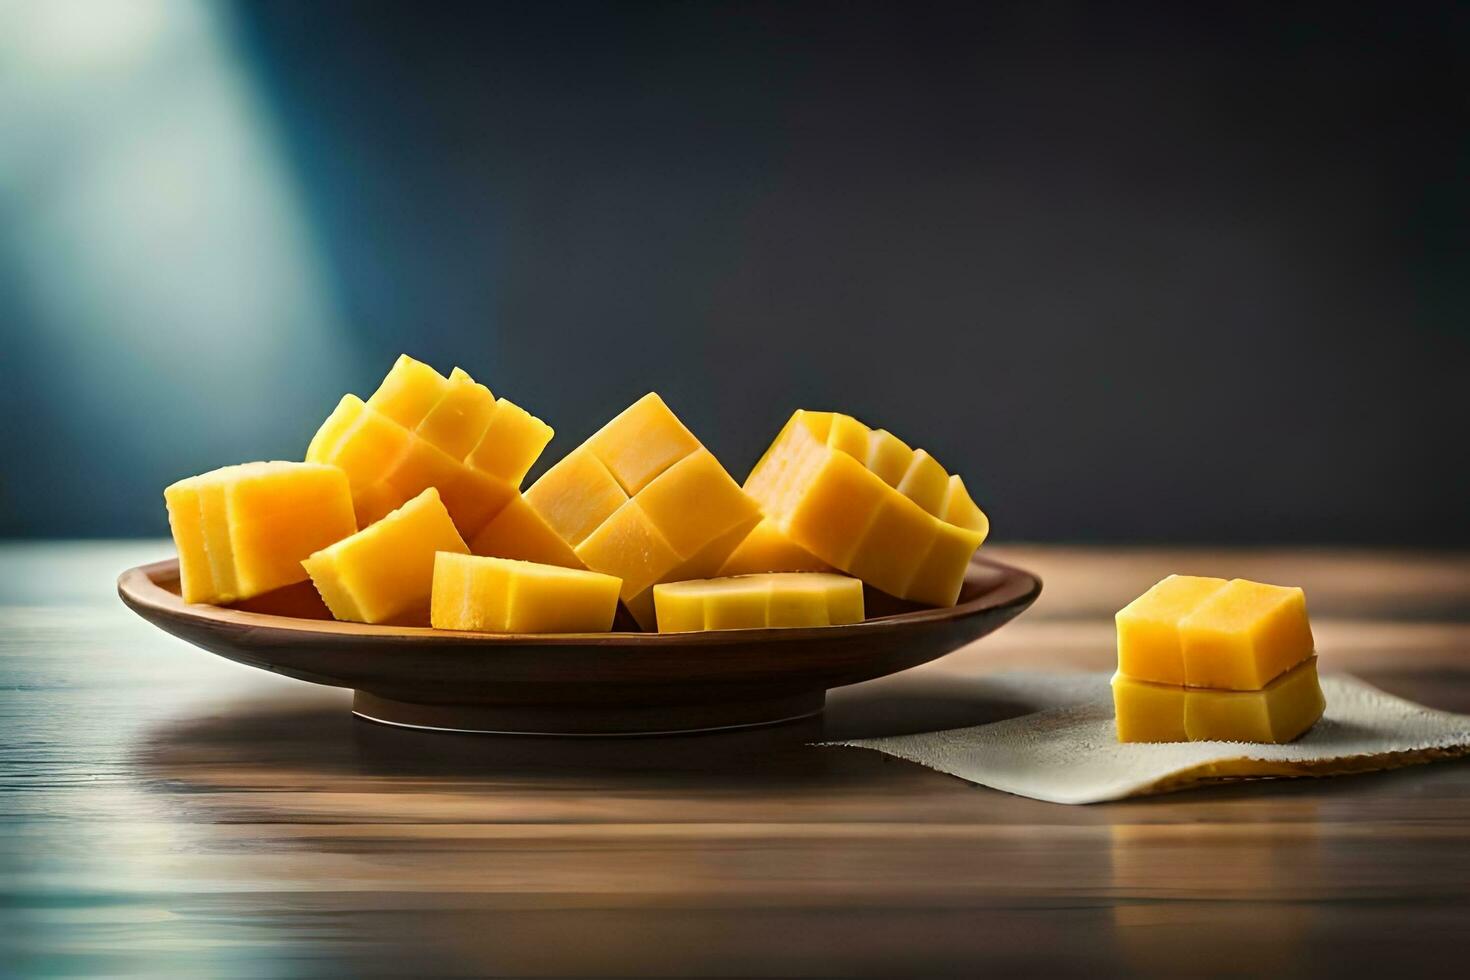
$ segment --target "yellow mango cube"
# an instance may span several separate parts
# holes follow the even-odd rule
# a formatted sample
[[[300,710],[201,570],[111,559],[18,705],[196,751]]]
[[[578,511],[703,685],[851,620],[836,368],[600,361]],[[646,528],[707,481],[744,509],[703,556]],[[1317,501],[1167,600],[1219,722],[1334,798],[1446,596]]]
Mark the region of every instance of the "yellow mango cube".
[[[792,545],[895,596],[933,605],[952,605],[957,601],[971,557],[988,533],[988,521],[957,479],[953,479],[925,451],[915,451],[887,432],[873,431],[846,415],[796,411],[746,480],[744,490],[758,502],[770,523],[769,533],[785,536]]]
[[[574,551],[522,495],[517,494],[482,529],[470,542],[470,551],[477,556],[499,557],[574,568],[584,568]]]
[[[1184,723],[1187,688],[1180,685],[1160,684],[1137,680],[1119,671],[1113,676],[1111,684],[1115,709],[1116,734],[1119,742],[1183,742],[1189,740]]]
[[[490,390],[457,367],[447,379],[432,368],[405,355],[400,357],[368,402],[347,394],[317,432],[307,451],[307,460],[339,466],[348,474],[360,527],[366,527],[430,486],[436,488],[463,536],[473,537],[511,501],[525,475],[553,434],[549,426],[504,399],[496,400]]]
[[[680,563],[680,557],[634,498],[630,498],[610,517],[600,525],[574,549],[579,560],[588,568],[616,576],[622,580],[622,597],[630,598],[650,587],[663,575]]]
[[[456,368],[443,387],[443,393],[418,422],[415,431],[420,437],[457,460],[462,460],[479,444],[497,409],[497,400],[488,388],[476,382],[467,374]]]
[[[935,519],[936,534],[930,547],[904,592],[903,597],[917,602],[940,607],[956,605],[971,559],[985,537],[985,533],[958,526]]]
[[[516,560],[442,552],[437,556],[433,573],[431,621],[434,628],[509,633],[585,633],[610,631],[615,615],[621,583],[616,577],[589,571]]]
[[[829,446],[852,456],[859,462],[866,464],[871,444],[871,433],[868,427],[854,418],[844,415],[833,415],[828,428],[826,441]]]
[[[1303,590],[1235,579],[1204,598],[1179,621],[1178,628],[1187,686],[1256,691],[1313,654],[1315,648]]]
[[[717,577],[726,558],[741,541],[750,533],[756,518],[743,522],[717,537],[692,557],[678,564],[659,578],[658,582],[674,582]],[[651,586],[634,595],[624,597],[623,602],[642,629],[652,632],[657,630],[653,591]]]
[[[1117,613],[1115,619],[1119,673],[1130,678],[1162,684],[1183,686],[1187,683],[1179,625],[1180,620],[1195,608],[1207,597],[1225,586],[1226,579],[1180,575],[1170,575],[1156,584]]]
[[[915,451],[908,468],[897,487],[900,492],[930,514],[939,515],[949,487],[949,477],[941,465],[925,451],[921,449]]]
[[[1118,741],[1127,742],[1228,741],[1285,744],[1307,731],[1321,716],[1326,708],[1318,677],[1316,657],[1309,657],[1259,690],[1220,690],[1157,684],[1117,674],[1112,681]]]
[[[988,535],[989,525],[988,517],[973,501],[961,477],[957,474],[951,474],[948,479],[948,484],[942,507],[937,516],[944,522],[981,533],[982,537]]]
[[[1319,682],[1316,657],[1312,656],[1279,676],[1259,691],[1216,690],[1197,688],[1187,688],[1184,724],[1189,739],[1193,741],[1211,740],[1274,743],[1283,743],[1295,740],[1315,723],[1325,711],[1325,700]]]
[[[906,443],[886,430],[879,429],[870,431],[866,466],[889,485],[896,488],[909,468],[914,452]]]
[[[366,402],[371,408],[409,430],[414,430],[447,393],[450,382],[430,366],[404,354],[399,357],[376,391]]]
[[[681,459],[700,448],[700,443],[674,414],[656,393],[649,393],[627,408],[586,441],[585,447],[605,465],[629,496],[635,495],[657,476]]]
[[[740,542],[719,567],[716,574],[721,577],[767,572],[800,571],[822,572],[831,571],[832,567],[796,544],[778,530],[775,524],[768,519],[762,519]]]
[[[469,552],[436,488],[429,487],[378,522],[311,555],[301,562],[333,616],[340,620],[422,626],[428,621],[436,552],[455,552],[463,554]]]
[[[681,559],[691,558],[710,542],[712,527],[721,531],[759,518],[759,509],[708,450],[701,447],[669,467],[636,494],[637,503]]]
[[[513,486],[518,487],[553,436],[555,431],[543,421],[517,405],[503,398],[494,401],[494,409],[480,438],[465,460],[472,468],[495,476]]]
[[[230,466],[176,482],[163,491],[171,529],[180,557],[181,594],[186,602],[235,602],[306,579],[300,563],[307,555],[353,532],[356,528],[347,477],[337,468],[308,463],[273,461]]]
[[[629,498],[607,467],[593,454],[582,446],[549,468],[525,493],[526,499],[570,546],[576,547],[625,503]]]
[[[896,496],[895,492],[851,456],[840,452],[828,452],[808,469],[800,495],[784,514],[777,516],[782,530],[801,546],[839,569],[851,571],[860,546],[869,528],[873,525],[885,503]]]
[[[514,486],[490,474],[473,468],[455,459],[436,446],[416,436],[410,436],[406,451],[395,466],[386,475],[385,482],[397,491],[400,498],[406,501],[430,486],[437,489],[446,508],[463,536],[472,536],[517,493]]]
[[[902,495],[889,492],[883,495],[876,516],[861,537],[859,547],[847,564],[849,573],[892,595],[907,595],[910,586],[928,555],[938,534],[940,523],[912,500]]]
[[[584,567],[616,576],[622,580],[622,599],[641,625],[650,629],[655,619],[653,597],[648,591],[655,583],[713,575],[760,518],[759,508],[655,393],[635,402],[542,476],[525,493],[526,500],[566,542]]]
[[[708,630],[839,625],[863,620],[862,583],[858,579],[827,573],[774,573],[657,584],[653,589],[659,632],[684,632]]]
[[[414,434],[387,416],[371,409],[355,395],[349,394],[344,396],[313,438],[307,450],[307,461],[337,466],[346,473],[355,496],[359,488],[378,484],[396,467],[400,459],[408,452]]]

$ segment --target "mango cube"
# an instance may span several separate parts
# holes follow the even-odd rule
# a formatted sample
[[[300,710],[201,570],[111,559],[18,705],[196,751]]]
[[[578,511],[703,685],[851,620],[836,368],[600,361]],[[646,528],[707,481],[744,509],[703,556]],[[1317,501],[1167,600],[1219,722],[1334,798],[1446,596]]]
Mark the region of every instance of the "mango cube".
[[[518,488],[530,469],[555,434],[551,427],[524,409],[501,397],[494,402],[494,409],[478,442],[464,459],[471,468],[499,478]]]
[[[226,603],[244,599],[306,579],[301,560],[319,549],[354,532],[356,526],[347,478],[339,468],[314,464],[273,461],[229,466],[176,482],[164,491],[171,530],[180,556],[181,595],[186,602]]]
[[[1325,706],[1317,676],[1313,640],[1302,590],[1235,579],[1169,575],[1116,614],[1119,669],[1112,681],[1119,741],[1233,740],[1276,743],[1294,740],[1320,717]]]
[[[650,587],[660,582],[713,575],[760,518],[758,507],[656,394],[650,393],[630,406],[542,476],[527,490],[524,498],[573,551],[579,565],[621,578],[621,598],[644,628],[653,628],[655,613]]]
[[[1121,670],[1113,676],[1111,684],[1114,701],[1116,733],[1119,742],[1184,742],[1190,740],[1184,725],[1187,689],[1181,685],[1161,684],[1142,681],[1126,676]]]
[[[800,547],[779,531],[769,519],[763,519],[745,536],[720,566],[717,573],[719,577],[725,577],[766,572],[832,571],[832,567]]]
[[[414,430],[419,436],[451,457],[462,460],[479,445],[497,409],[497,402],[488,388],[476,382],[466,373],[456,367],[441,390],[442,394],[423,416]]]
[[[635,495],[654,478],[702,446],[655,392],[650,393],[631,405],[586,441],[585,447],[603,462],[629,496]]]
[[[952,478],[926,451],[914,450],[884,430],[871,430],[850,416],[824,412],[796,411],[746,480],[745,491],[759,502],[774,533],[784,536],[797,548],[892,595],[936,606],[955,604],[971,557],[988,534],[989,523],[956,476]]]
[[[568,544],[575,548],[629,499],[617,480],[599,458],[583,445],[549,468],[525,493],[526,500]]]
[[[700,447],[670,466],[644,486],[635,496],[638,505],[681,559],[689,559],[698,553],[712,539],[711,527],[719,533],[738,524],[747,523],[757,516],[757,508],[707,449]]]
[[[1128,677],[1156,683],[1184,686],[1186,679],[1179,622],[1205,598],[1226,585],[1226,579],[1180,575],[1169,575],[1115,614],[1119,673]]]
[[[1325,703],[1318,678],[1316,657],[1309,657],[1258,691],[1218,690],[1156,684],[1117,674],[1112,682],[1119,742],[1228,741],[1266,743],[1291,742],[1310,728],[1323,714]]]
[[[560,566],[570,568],[584,568],[583,564],[572,549],[542,516],[522,495],[517,494],[482,529],[469,543],[471,552],[479,556],[491,556]]]
[[[1203,599],[1178,623],[1187,686],[1256,691],[1312,654],[1315,648],[1303,590],[1235,579]]]
[[[903,441],[886,430],[879,429],[870,431],[868,448],[865,465],[889,485],[897,488],[907,471],[913,456],[913,450]]]
[[[948,479],[948,484],[942,507],[937,516],[944,522],[988,535],[989,525],[988,517],[974,502],[959,474],[951,474]]]
[[[624,598],[630,598],[651,586],[665,573],[679,563],[679,557],[637,500],[630,498],[575,549],[578,558],[590,569],[616,572],[621,579]]]
[[[339,620],[421,626],[428,621],[436,552],[469,552],[437,490],[430,487],[376,523],[308,556],[302,563],[333,616]]]
[[[593,572],[523,561],[440,552],[434,564],[431,619],[434,628],[508,633],[571,633],[604,632],[610,630],[616,611],[621,582],[615,577]]]
[[[548,425],[504,399],[496,399],[490,390],[456,367],[447,379],[432,368],[405,355],[399,359],[367,402],[348,394],[318,430],[307,451],[307,460],[335,465],[347,472],[360,528],[370,525],[426,488],[436,487],[462,536],[473,537],[514,498],[521,481],[554,433]]]
[[[448,381],[430,366],[404,354],[399,357],[367,404],[381,414],[410,430],[415,428],[444,396],[448,387]]]
[[[862,582],[836,573],[774,573],[655,584],[653,591],[659,632],[668,632],[837,625],[862,621],[863,617]]]

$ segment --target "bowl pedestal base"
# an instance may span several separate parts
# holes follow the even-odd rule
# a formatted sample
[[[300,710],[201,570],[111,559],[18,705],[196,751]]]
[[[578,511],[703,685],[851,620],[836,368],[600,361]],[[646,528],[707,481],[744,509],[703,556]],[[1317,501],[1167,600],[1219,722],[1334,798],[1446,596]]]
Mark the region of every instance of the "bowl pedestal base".
[[[819,690],[710,703],[604,704],[468,704],[413,702],[392,699],[361,690],[354,691],[353,713],[364,719],[400,727],[459,732],[497,734],[583,736],[625,736],[682,733],[771,725],[818,715],[824,708],[825,690]]]

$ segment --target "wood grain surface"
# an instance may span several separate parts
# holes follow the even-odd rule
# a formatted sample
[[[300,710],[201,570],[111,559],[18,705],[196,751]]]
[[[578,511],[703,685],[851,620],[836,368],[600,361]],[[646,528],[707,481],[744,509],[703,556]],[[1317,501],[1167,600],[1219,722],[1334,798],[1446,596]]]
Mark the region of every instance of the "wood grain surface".
[[[1435,707],[1470,713],[1470,561],[1464,555],[987,548],[996,557],[1039,572],[1047,589],[1032,611],[990,637],[927,666],[833,692],[823,719],[765,730],[659,739],[573,741],[400,732],[351,718],[347,692],[315,687],[206,656],[129,615],[112,592],[117,572],[167,552],[148,544],[0,545],[0,976],[810,976],[1409,975],[1462,975],[1470,911],[1470,762],[1320,781],[1260,782],[1095,807],[1063,807],[1010,797],[869,752],[809,747],[809,741],[977,724],[1024,710],[976,696],[974,679],[1005,669],[1105,669],[1112,660],[1111,612],[1167,571],[1243,576],[1306,587],[1324,670],[1347,671]]]

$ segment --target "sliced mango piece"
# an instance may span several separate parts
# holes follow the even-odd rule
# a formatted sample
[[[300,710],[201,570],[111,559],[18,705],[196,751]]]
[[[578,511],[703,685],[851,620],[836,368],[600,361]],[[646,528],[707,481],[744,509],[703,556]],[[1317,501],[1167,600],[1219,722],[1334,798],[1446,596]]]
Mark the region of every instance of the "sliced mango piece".
[[[869,438],[870,442],[866,462],[867,467],[887,483],[896,488],[908,470],[913,457],[913,451],[907,444],[886,430],[879,429],[870,431]]]
[[[497,477],[516,487],[520,485],[536,460],[554,435],[553,429],[543,421],[517,405],[501,397],[494,404],[494,410],[481,437],[465,459],[471,467]]]
[[[577,556],[587,568],[615,575],[622,580],[622,596],[629,599],[654,584],[660,577],[679,564],[679,556],[635,498],[630,498],[610,517],[596,528],[575,550]]]
[[[456,367],[444,387],[443,394],[418,423],[415,430],[420,437],[457,460],[462,460],[479,444],[497,409],[497,401],[488,388],[472,380],[469,376]]]
[[[600,459],[585,448],[578,448],[548,469],[525,493],[526,499],[565,540],[574,547],[579,544],[630,498]]]
[[[770,532],[787,537],[792,545],[895,596],[938,606],[956,603],[970,559],[988,533],[988,521],[966,492],[962,481],[953,480],[926,451],[913,450],[889,433],[871,430],[849,416],[800,410],[793,415],[745,481],[744,490],[758,502],[770,523]]]
[[[1186,686],[1256,691],[1315,652],[1303,590],[1236,579],[1208,595],[1179,620],[1178,626]]]
[[[429,486],[436,487],[463,536],[473,537],[511,501],[530,467],[553,435],[550,427],[514,404],[495,396],[459,367],[446,379],[431,367],[405,355],[400,357],[368,402],[347,394],[315,434],[307,452],[307,460],[339,466],[349,475],[360,528],[370,525]]]
[[[629,496],[635,495],[657,476],[681,459],[700,448],[700,443],[656,393],[649,393],[627,408],[586,441],[585,447],[605,465]]]
[[[272,461],[229,466],[171,484],[164,492],[172,533],[180,555],[181,594],[185,601],[223,603],[237,601],[306,579],[299,562],[316,550],[352,533],[356,526],[347,478],[338,468],[309,463]]]
[[[412,430],[423,420],[448,391],[449,381],[430,366],[405,354],[399,357],[376,391],[366,403],[378,412],[407,429]]]
[[[1186,733],[1191,741],[1214,740],[1277,743],[1289,742],[1300,736],[1320,718],[1326,707],[1319,681],[1316,656],[1312,656],[1281,675],[1258,691],[1215,690],[1198,688],[1187,688],[1184,722]]]
[[[1137,680],[1119,671],[1114,675],[1111,684],[1115,708],[1115,721],[1118,742],[1183,742],[1189,740],[1184,724],[1186,689],[1181,685],[1161,684]]]
[[[469,552],[437,490],[431,486],[378,522],[310,555],[302,564],[334,617],[340,620],[407,625],[427,625],[436,552]]]
[[[858,462],[866,464],[871,444],[871,432],[867,427],[854,418],[844,415],[833,415],[831,420],[826,439],[828,446],[853,456]]]
[[[961,477],[957,474],[951,474],[948,479],[948,484],[942,507],[937,516],[945,522],[987,535],[989,530],[989,521],[987,516],[973,501]]]
[[[1186,678],[1179,621],[1206,598],[1226,585],[1226,579],[1171,574],[1153,586],[1118,612],[1115,617],[1119,673],[1129,678],[1167,685],[1185,685]]]
[[[1112,681],[1118,738],[1122,742],[1230,741],[1266,743],[1284,743],[1296,739],[1318,721],[1326,707],[1317,672],[1317,661],[1315,655],[1293,667],[1259,691],[1219,690],[1155,684],[1116,673]]]
[[[649,588],[660,581],[712,576],[760,519],[759,508],[655,393],[635,402],[542,476],[525,492],[526,500],[574,551],[581,565],[621,578],[623,600],[643,628],[652,628],[656,616]]]
[[[751,531],[757,518],[735,526],[717,537],[692,557],[680,563],[660,577],[659,582],[669,582],[713,578],[720,574],[719,570],[732,551]],[[639,593],[624,598],[624,604],[641,628],[650,632],[658,630],[652,586]]]
[[[692,557],[710,542],[712,526],[721,530],[759,518],[759,509],[708,450],[701,447],[669,467],[637,493],[637,503],[682,560]]]
[[[776,573],[664,583],[653,586],[659,632],[683,632],[707,630],[834,625],[857,622],[863,618],[862,582],[839,574],[809,573]]]
[[[615,616],[621,582],[616,577],[594,572],[524,561],[440,552],[434,565],[431,622],[435,628],[514,633],[573,633],[610,631]]]
[[[719,568],[716,575],[723,577],[765,572],[800,571],[824,572],[831,571],[832,567],[796,544],[779,530],[769,519],[763,519],[746,535]]]
[[[522,495],[517,494],[484,527],[470,542],[470,550],[474,555],[507,558],[572,568],[585,567],[572,548]]]
[[[897,489],[927,512],[936,516],[940,513],[948,487],[948,475],[940,464],[924,450],[915,450],[906,472],[899,482]]]

